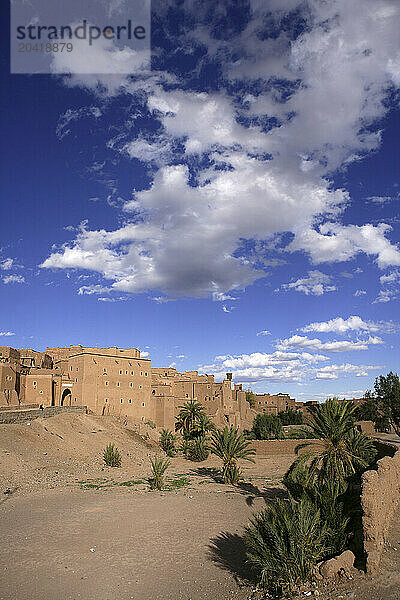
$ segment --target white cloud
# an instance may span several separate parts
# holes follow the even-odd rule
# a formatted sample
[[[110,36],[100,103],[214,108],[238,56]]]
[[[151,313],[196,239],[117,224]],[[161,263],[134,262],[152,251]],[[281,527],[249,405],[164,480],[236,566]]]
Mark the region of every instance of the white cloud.
[[[140,352],[140,354],[141,358],[145,358],[149,357],[149,352],[145,352],[147,351],[143,352]]]
[[[99,297],[97,300],[101,302],[116,303],[114,302],[126,301],[130,298],[122,296],[120,297]]]
[[[380,291],[377,297],[373,303],[386,303],[399,298],[400,270],[395,270],[390,273],[386,275],[380,276],[380,282],[383,288]]]
[[[224,305],[222,307],[223,312],[227,313],[231,313],[234,309],[234,307],[231,307],[229,308]]]
[[[0,262],[0,269],[3,270],[9,270],[13,267],[14,259],[10,258],[8,258],[1,261]]]
[[[392,198],[391,196],[371,196],[367,198],[367,200],[375,204],[381,205],[389,202],[393,199]]]
[[[373,370],[377,370],[383,368],[380,366],[355,365],[348,363],[340,365],[328,365],[324,367],[321,367],[315,375],[316,379],[338,379],[340,374],[352,374],[358,377],[364,377],[369,375],[369,371]]]
[[[303,332],[319,332],[326,333],[330,332],[337,333],[346,333],[350,331],[361,331],[376,332],[381,329],[381,325],[371,322],[367,322],[358,316],[351,316],[346,319],[339,317],[330,320],[326,322],[314,322],[300,329]]]
[[[308,277],[301,278],[291,283],[281,285],[281,289],[286,290],[290,290],[292,289],[299,292],[302,292],[307,295],[323,295],[324,293],[337,290],[336,286],[331,285],[331,277],[317,270],[309,271]]]
[[[53,73],[71,72],[71,77],[64,80],[67,85],[77,85],[111,97],[120,93],[140,96],[142,103],[133,102],[128,124],[146,107],[155,127],[151,134],[137,131],[110,147],[159,168],[147,190],[138,191],[121,209],[134,213],[132,220],[113,230],[81,231],[71,243],[52,253],[41,265],[47,268],[77,268],[99,272],[115,290],[136,293],[156,290],[169,297],[223,294],[242,289],[264,276],[269,257],[264,252],[250,259],[245,249],[247,241],[271,241],[288,231],[294,236],[286,251],[307,253],[314,264],[353,260],[361,252],[373,258],[380,268],[400,265],[400,249],[388,239],[392,234],[389,224],[342,225],[340,215],[350,200],[347,190],[335,189],[330,179],[331,173],[378,148],[382,137],[376,126],[388,110],[384,103],[390,85],[399,85],[398,32],[400,28],[400,5],[393,0],[365,0],[298,3],[294,1],[251,4],[253,16],[243,30],[229,41],[216,39],[200,19],[187,18],[187,23],[196,22],[196,27],[174,39],[175,47],[188,48],[193,42],[207,45],[208,55],[222,62],[219,92],[196,92],[187,85],[195,71],[183,82],[168,73],[150,73],[139,57],[126,50],[119,52],[104,40],[89,52],[79,46],[71,53],[60,53],[53,57]],[[265,39],[259,30],[266,18],[281,22],[292,7],[297,6],[306,27],[294,41],[287,32]],[[309,277],[281,287],[315,295],[336,290],[329,277],[318,271],[310,271]],[[232,95],[232,81],[236,88],[250,80],[262,83],[250,92]],[[201,3],[187,2],[183,10],[205,16]],[[261,124],[274,117],[277,123],[264,131]],[[127,71],[141,74],[133,79],[125,76]],[[91,75],[111,70],[115,76]],[[175,151],[174,144],[183,146],[184,152]],[[162,15],[163,7],[160,2],[155,10]],[[195,154],[206,160],[196,162]]]
[[[10,275],[3,277],[3,282],[6,284],[15,283],[20,284],[25,283],[25,279],[23,276],[19,275],[11,274],[13,275]]]
[[[78,295],[89,295],[100,294],[105,293],[110,291],[110,288],[98,284],[96,285],[89,285],[81,286],[78,290]]]
[[[357,289],[353,295],[356,297],[363,296],[361,295],[366,295],[367,292],[365,290],[359,289],[358,290]]]
[[[15,334],[14,332],[6,331],[8,332],[2,331],[0,331],[0,337],[7,337],[14,336]]]
[[[330,352],[340,352],[360,350],[368,350],[369,345],[374,345],[383,344],[382,339],[376,336],[374,337],[369,336],[367,340],[347,341],[343,340],[339,341],[323,342],[317,338],[311,339],[306,336],[295,335],[291,337],[280,341],[277,345],[277,350],[286,351],[294,348],[312,351]]]
[[[266,336],[271,335],[271,331],[270,333],[268,330],[263,330],[259,332],[258,331],[256,335],[259,336]]]

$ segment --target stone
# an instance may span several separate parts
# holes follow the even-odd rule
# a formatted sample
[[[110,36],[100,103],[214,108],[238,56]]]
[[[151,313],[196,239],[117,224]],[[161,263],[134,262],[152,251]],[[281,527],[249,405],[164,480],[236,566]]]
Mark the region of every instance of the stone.
[[[320,567],[320,572],[321,576],[327,579],[331,579],[336,577],[341,573],[350,574],[352,570],[355,558],[354,554],[349,550],[347,550],[337,557],[324,562]]]

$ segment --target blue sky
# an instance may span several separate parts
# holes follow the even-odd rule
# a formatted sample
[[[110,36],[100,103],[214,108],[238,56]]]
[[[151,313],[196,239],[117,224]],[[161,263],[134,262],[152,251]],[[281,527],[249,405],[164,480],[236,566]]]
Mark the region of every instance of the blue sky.
[[[86,51],[83,45],[66,58],[53,54],[51,75],[9,75],[8,39],[2,39],[1,107],[0,344],[31,348],[75,344],[139,348],[150,355],[154,366],[175,364],[179,370],[195,368],[219,376],[233,370],[234,380],[261,392],[289,392],[298,399],[322,399],[330,395],[360,396],[381,372],[398,371],[400,252],[399,246],[399,167],[400,5],[396,0],[312,1],[282,0],[215,3],[190,0],[152,3],[152,68],[136,69],[133,76],[80,74]],[[119,49],[103,39],[94,49],[97,65],[118,61]],[[134,3],[117,0],[108,4],[126,16]],[[3,5],[3,23],[9,18]]]

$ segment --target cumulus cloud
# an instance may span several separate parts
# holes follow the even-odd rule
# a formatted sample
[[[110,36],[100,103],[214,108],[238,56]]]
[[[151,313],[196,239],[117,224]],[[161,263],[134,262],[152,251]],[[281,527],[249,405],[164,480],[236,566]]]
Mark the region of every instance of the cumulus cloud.
[[[386,303],[399,298],[400,270],[394,270],[386,275],[380,276],[380,281],[382,288],[373,303]]]
[[[193,52],[193,47],[206,49],[191,73],[181,80],[166,71],[149,72],[144,61],[127,50],[117,52],[106,40],[89,52],[60,53],[53,57],[53,73],[71,73],[65,84],[77,85],[112,98],[121,93],[134,97],[129,124],[142,112],[154,126],[140,131],[123,126],[108,147],[152,166],[153,180],[122,207],[125,216],[132,212],[132,218],[117,228],[80,231],[71,242],[53,252],[41,265],[46,268],[76,268],[99,272],[115,290],[136,293],[156,290],[168,297],[226,294],[232,290],[241,290],[263,276],[271,258],[265,250],[248,253],[248,243],[268,242],[271,248],[277,236],[292,233],[285,251],[306,253],[314,264],[350,261],[363,252],[383,268],[400,265],[400,248],[390,241],[391,229],[388,223],[354,225],[341,223],[342,210],[351,201],[348,191],[334,188],[329,175],[378,148],[382,138],[377,126],[387,110],[385,103],[390,86],[399,86],[398,34],[400,22],[400,5],[393,0],[367,0],[324,2],[251,2],[251,13],[240,32],[227,39],[214,34],[209,11],[199,3],[185,2],[186,25],[181,34],[167,32],[176,47]],[[293,289],[311,296],[336,290],[328,275],[311,270],[308,277],[281,286],[283,290]],[[221,71],[218,90],[190,90],[190,82],[199,72],[207,56],[217,62]],[[300,11],[304,29],[297,35],[283,25],[294,9]],[[279,35],[265,37],[262,30],[267,16],[270,23],[282,26]],[[163,2],[154,9],[165,24]],[[217,21],[229,7],[222,7],[214,13]],[[158,66],[163,64],[163,49],[157,49]],[[112,70],[117,74],[108,76],[92,75]],[[126,72],[139,74],[131,79]]]
[[[314,322],[300,329],[303,332],[316,332],[327,333],[331,332],[344,334],[350,331],[361,331],[376,332],[381,329],[381,325],[371,322],[364,321],[360,316],[351,316],[346,319],[338,317],[325,322]]]
[[[378,366],[362,365],[355,365],[348,363],[340,365],[329,365],[320,368],[317,372],[315,376],[316,379],[338,379],[339,375],[346,374],[352,374],[358,377],[364,377],[369,375],[369,371],[373,370],[377,370],[383,367]]]
[[[300,278],[295,281],[281,286],[281,289],[285,291],[294,290],[309,295],[315,295],[319,296],[325,293],[337,290],[336,286],[331,284],[332,278],[329,276],[317,270],[309,271],[308,277]]]
[[[329,352],[327,353],[363,350],[368,350],[369,345],[376,345],[383,344],[383,340],[376,336],[369,336],[366,340],[348,341],[337,341],[323,342],[318,338],[311,339],[306,336],[295,335],[291,337],[280,341],[277,345],[278,350],[286,351],[294,348],[308,350],[312,352],[315,351]]]
[[[105,293],[110,291],[110,288],[98,284],[96,285],[89,285],[81,286],[78,290],[78,295],[92,295]]]
[[[0,337],[7,337],[14,336],[15,334],[14,332],[6,331],[0,331]]]
[[[266,336],[271,335],[271,332],[267,330],[264,330],[257,332],[256,336]]]

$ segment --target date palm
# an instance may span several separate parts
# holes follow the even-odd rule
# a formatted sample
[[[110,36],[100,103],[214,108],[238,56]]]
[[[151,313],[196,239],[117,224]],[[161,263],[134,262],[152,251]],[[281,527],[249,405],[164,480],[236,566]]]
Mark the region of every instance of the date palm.
[[[364,434],[357,431],[354,426],[354,415],[355,407],[349,402],[339,403],[338,398],[333,398],[315,407],[308,423],[308,437],[312,439],[303,442],[296,447],[296,453],[307,447],[308,451],[297,459],[298,466],[309,460],[309,476],[322,483],[336,482],[342,486],[346,478],[367,467],[373,459],[376,453],[372,441]]]
[[[184,437],[189,437],[195,427],[195,425],[198,420],[204,413],[204,409],[202,404],[196,400],[189,400],[179,407],[179,412],[176,418],[176,422],[175,427],[176,431],[181,431]]]
[[[220,458],[223,462],[222,474],[225,483],[236,484],[240,477],[240,471],[237,465],[237,460],[242,459],[254,462],[251,456],[255,454],[255,450],[249,447],[252,443],[245,439],[243,435],[239,433],[238,429],[232,426],[229,429],[226,425],[222,431],[218,429],[212,432],[211,437],[211,452]]]

